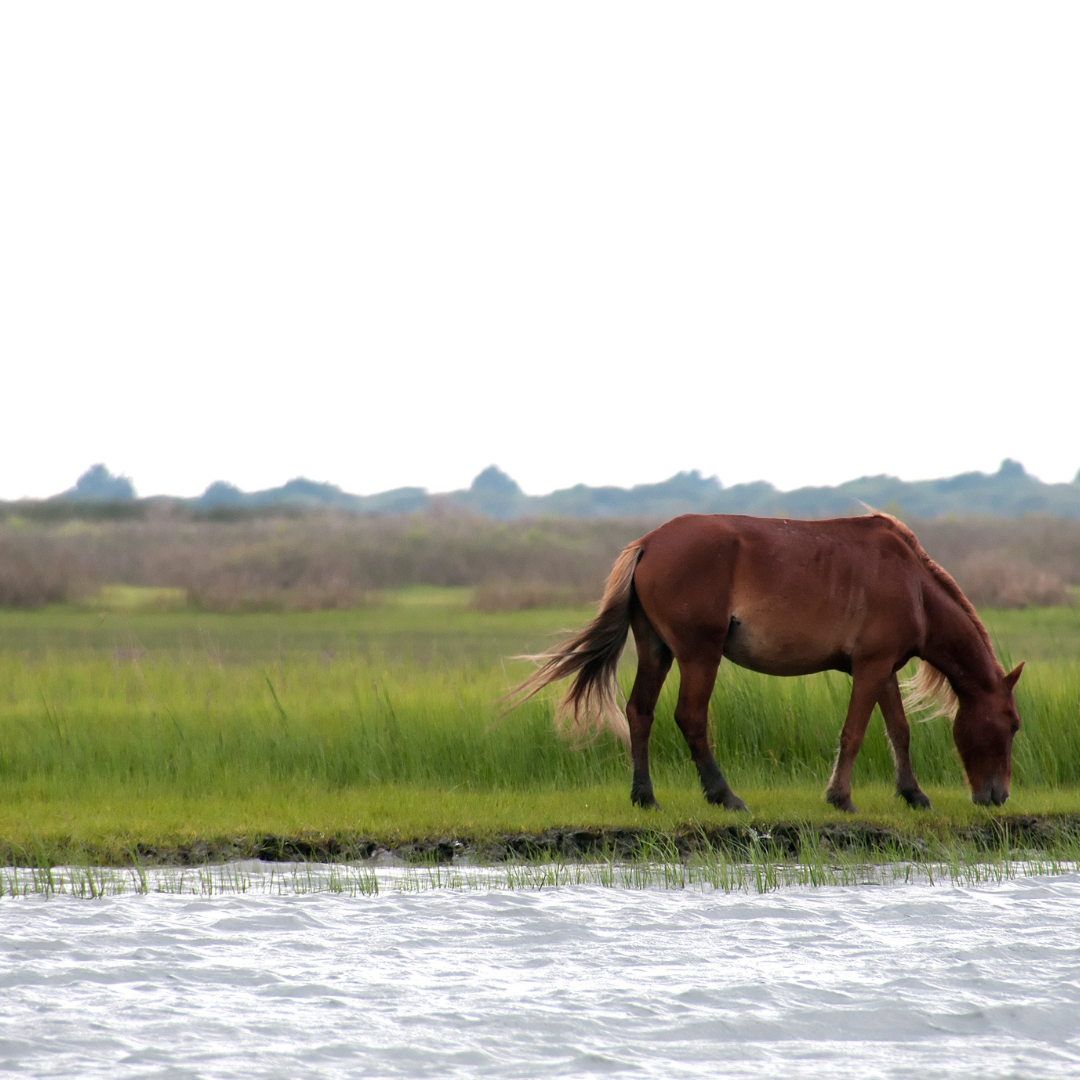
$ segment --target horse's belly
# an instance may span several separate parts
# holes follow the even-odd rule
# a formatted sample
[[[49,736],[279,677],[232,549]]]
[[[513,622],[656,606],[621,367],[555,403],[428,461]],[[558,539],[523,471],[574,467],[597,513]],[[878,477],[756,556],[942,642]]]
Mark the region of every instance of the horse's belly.
[[[737,665],[766,674],[785,676],[804,675],[829,669],[850,670],[850,657],[839,642],[816,640],[780,628],[758,627],[745,624],[733,619],[725,639],[724,656]]]

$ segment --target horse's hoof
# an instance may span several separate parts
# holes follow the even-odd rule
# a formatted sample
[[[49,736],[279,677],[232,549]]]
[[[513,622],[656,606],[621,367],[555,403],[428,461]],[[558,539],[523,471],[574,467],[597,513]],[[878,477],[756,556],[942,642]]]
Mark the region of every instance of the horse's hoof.
[[[650,792],[647,796],[631,796],[631,801],[633,805],[643,809],[660,809],[660,804]]]
[[[911,809],[932,809],[932,805],[928,797],[920,790],[916,789],[915,791],[898,792]]]
[[[740,812],[748,812],[748,808],[743,800],[729,790],[723,792],[712,794],[707,794],[706,798],[709,803],[720,806],[726,810]]]
[[[826,801],[831,804],[834,808],[847,813],[856,813],[856,808],[849,795],[842,796],[826,794]]]

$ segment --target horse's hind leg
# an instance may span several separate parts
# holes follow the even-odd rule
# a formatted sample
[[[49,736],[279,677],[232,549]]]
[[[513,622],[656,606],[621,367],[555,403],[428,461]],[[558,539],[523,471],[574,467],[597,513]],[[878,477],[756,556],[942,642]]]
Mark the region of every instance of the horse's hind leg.
[[[909,753],[910,729],[905,713],[896,674],[894,673],[886,684],[883,692],[878,699],[883,715],[895,765],[896,793],[914,808],[931,808],[931,802],[921,789],[913,772]]]
[[[631,802],[643,807],[656,806],[649,769],[649,741],[656,703],[672,662],[672,653],[656,632],[639,604],[634,602],[631,619],[638,656],[638,666],[634,684],[627,705],[627,718],[630,730],[633,771]]]
[[[679,660],[681,684],[675,714],[675,719],[689,746],[707,801],[730,810],[747,810],[746,803],[732,792],[716,762],[708,742],[708,708],[719,665],[719,656]]]

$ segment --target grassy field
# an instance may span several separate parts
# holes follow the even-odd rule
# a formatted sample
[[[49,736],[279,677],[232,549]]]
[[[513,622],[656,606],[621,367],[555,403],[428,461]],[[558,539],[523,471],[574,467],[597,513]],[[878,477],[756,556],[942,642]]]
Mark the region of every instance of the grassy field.
[[[380,606],[354,611],[219,615],[167,609],[141,610],[137,592],[113,597],[108,606],[0,612],[0,838],[21,849],[127,851],[139,843],[163,844],[223,836],[360,834],[395,841],[414,837],[532,832],[555,826],[649,826],[662,829],[735,820],[704,803],[673,717],[677,672],[661,697],[653,740],[654,781],[663,809],[650,815],[629,806],[629,769],[624,749],[610,737],[576,749],[552,730],[552,701],[539,699],[504,717],[498,700],[530,667],[507,657],[544,648],[557,630],[579,626],[591,614],[589,607],[486,614],[468,608],[466,590],[414,588],[393,594]],[[758,821],[843,821],[821,800],[851,681],[834,672],[801,679],[770,679],[724,664],[713,701],[713,740],[721,766]],[[1003,662],[1030,661],[1017,694],[1024,727],[1015,747],[1011,813],[1080,812],[1080,610],[1065,608],[984,613]],[[925,835],[988,817],[968,800],[946,722],[916,725],[912,745],[916,771],[936,807],[928,815],[909,812],[891,794],[891,763],[881,723],[876,720],[857,762],[853,788],[861,819]],[[628,690],[634,672],[631,649],[620,674]]]

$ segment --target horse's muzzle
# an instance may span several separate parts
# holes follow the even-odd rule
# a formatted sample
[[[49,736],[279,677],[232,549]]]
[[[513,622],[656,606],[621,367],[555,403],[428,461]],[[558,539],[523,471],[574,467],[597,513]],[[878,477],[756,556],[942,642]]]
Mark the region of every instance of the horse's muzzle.
[[[1004,784],[992,781],[985,784],[979,792],[972,792],[972,800],[976,805],[985,806],[991,805],[1000,806],[1006,802],[1009,796],[1008,788]]]

